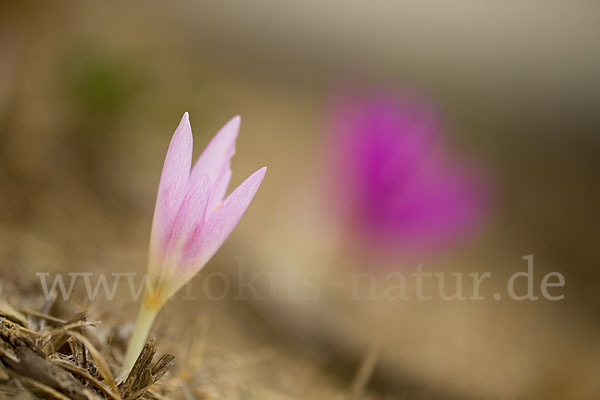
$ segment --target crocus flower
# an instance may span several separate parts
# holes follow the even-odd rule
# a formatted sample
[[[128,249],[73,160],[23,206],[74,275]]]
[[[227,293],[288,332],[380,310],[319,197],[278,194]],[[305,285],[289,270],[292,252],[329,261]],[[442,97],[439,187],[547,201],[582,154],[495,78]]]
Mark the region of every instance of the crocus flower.
[[[331,116],[332,156],[337,203],[336,208],[342,211],[343,219],[359,234],[361,242],[370,246],[401,251],[405,254],[413,254],[435,249],[467,234],[481,223],[488,207],[487,183],[480,172],[450,151],[442,136],[442,128],[432,107],[424,102],[387,93],[376,92],[354,94],[336,99]]]
[[[228,196],[224,198],[231,176],[230,160],[235,151],[235,143],[240,125],[240,117],[233,118],[213,138],[192,168],[193,139],[188,114],[185,113],[171,140],[164,164],[158,190],[151,235],[148,265],[148,276],[144,298],[124,362],[124,372],[130,371],[145,342],[154,318],[166,300],[202,269],[223,243],[237,224],[252,200],[266,173],[266,167],[261,168],[250,176]]]

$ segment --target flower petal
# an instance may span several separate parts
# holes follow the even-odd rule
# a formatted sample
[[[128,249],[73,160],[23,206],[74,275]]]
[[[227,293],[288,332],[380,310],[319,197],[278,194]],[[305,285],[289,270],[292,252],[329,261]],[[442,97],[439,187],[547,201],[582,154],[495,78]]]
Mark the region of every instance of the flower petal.
[[[250,176],[227,197],[221,206],[211,213],[210,211],[206,218],[201,237],[196,238],[195,242],[190,244],[184,251],[184,259],[187,259],[191,265],[194,273],[204,266],[220,247],[231,233],[239,221],[249,205],[260,185],[266,173],[266,167],[263,167]]]
[[[416,248],[432,248],[446,243],[450,243],[464,236],[482,222],[488,209],[489,197],[486,182],[478,171],[465,165],[460,162],[449,160],[441,156],[432,155],[428,162],[423,164],[415,173],[414,178],[406,184],[403,190],[390,199],[390,209],[387,216],[389,226],[394,227],[397,235],[403,236],[404,242]]]
[[[192,169],[191,176],[207,174],[211,182],[211,197],[208,205],[209,209],[215,208],[223,199],[230,181],[231,176],[230,161],[235,152],[235,142],[239,132],[241,118],[236,116],[223,126],[207,146],[195,164]]]
[[[169,146],[165,160],[160,180],[155,208],[151,237],[150,251],[154,253],[164,251],[168,238],[169,230],[175,218],[185,194],[191,166],[193,146],[193,139],[187,111],[183,116],[178,127],[174,133]]]
[[[180,267],[180,252],[189,242],[194,241],[194,238],[201,234],[207,211],[207,207],[210,196],[210,181],[207,175],[202,175],[192,179],[190,178],[187,189],[177,214],[170,228],[167,250],[175,267]]]

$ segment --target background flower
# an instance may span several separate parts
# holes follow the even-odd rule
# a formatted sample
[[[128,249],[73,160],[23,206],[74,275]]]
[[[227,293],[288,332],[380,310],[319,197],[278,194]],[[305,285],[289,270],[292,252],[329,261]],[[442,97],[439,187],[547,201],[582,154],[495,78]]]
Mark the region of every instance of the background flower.
[[[415,97],[404,97],[387,92],[354,92],[339,98],[334,102],[331,112],[331,128],[332,134],[331,151],[335,205],[360,238],[377,247],[391,247],[400,251],[416,252],[433,250],[465,237],[481,224],[489,209],[488,183],[481,171],[452,151],[446,142],[442,126],[433,106]]]

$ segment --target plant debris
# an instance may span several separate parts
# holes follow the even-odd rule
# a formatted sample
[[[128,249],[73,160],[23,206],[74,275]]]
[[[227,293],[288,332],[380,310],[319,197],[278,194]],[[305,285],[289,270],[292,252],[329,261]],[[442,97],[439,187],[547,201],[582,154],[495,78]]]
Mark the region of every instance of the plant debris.
[[[109,342],[89,328],[98,326],[99,322],[88,321],[86,312],[74,312],[67,319],[60,315],[53,315],[25,308],[18,310],[0,298],[0,398],[51,399],[102,400],[164,399],[168,389],[155,384],[174,364],[174,355],[164,354],[154,362],[156,351],[153,338],[147,342],[130,373],[122,380],[115,378],[116,369]]]

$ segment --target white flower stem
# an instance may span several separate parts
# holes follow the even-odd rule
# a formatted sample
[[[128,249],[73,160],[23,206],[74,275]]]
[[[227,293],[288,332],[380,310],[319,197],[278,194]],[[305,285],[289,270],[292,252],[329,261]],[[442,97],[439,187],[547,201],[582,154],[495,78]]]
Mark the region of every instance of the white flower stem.
[[[143,301],[137,319],[133,334],[129,342],[123,365],[123,373],[128,374],[131,370],[143,348],[145,344],[153,322],[160,308],[149,308],[145,301]]]

